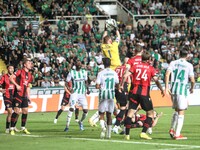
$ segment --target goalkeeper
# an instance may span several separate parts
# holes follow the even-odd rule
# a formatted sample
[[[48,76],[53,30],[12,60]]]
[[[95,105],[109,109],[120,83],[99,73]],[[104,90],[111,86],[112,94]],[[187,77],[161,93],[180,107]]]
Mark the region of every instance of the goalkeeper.
[[[105,29],[102,39],[101,49],[104,56],[105,57],[110,58],[111,60],[111,64],[110,68],[113,70],[115,70],[119,65],[120,67],[121,63],[120,59],[118,46],[120,41],[120,34],[118,30],[116,21],[112,19],[109,19],[112,21],[108,22],[110,23],[106,22],[105,27]],[[114,29],[116,32],[116,37],[115,41],[112,41],[111,35],[110,37],[108,34],[108,29]]]

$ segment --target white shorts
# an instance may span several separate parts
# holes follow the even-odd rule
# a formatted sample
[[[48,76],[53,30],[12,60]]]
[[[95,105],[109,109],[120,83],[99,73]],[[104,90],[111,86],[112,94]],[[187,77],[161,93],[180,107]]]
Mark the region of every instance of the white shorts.
[[[114,100],[102,100],[98,102],[100,103],[99,104],[98,108],[99,112],[104,113],[104,112],[108,112],[113,113],[114,112],[114,108],[115,104],[114,105]]]
[[[75,106],[77,103],[79,107],[80,106],[84,109],[88,109],[88,105],[87,101],[86,96],[85,94],[80,94],[74,93],[70,95],[70,97],[69,104],[70,108],[74,108],[75,110]]]
[[[173,109],[175,109],[184,110],[188,108],[188,101],[187,96],[182,95],[178,95],[174,94],[173,96],[172,94],[172,99],[173,107],[172,105]]]

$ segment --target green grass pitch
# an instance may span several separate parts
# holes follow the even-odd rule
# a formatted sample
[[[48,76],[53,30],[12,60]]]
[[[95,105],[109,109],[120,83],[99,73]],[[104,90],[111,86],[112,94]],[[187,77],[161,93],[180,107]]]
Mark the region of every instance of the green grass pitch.
[[[80,132],[78,124],[74,121],[74,114],[71,122],[70,129],[68,133],[63,132],[65,127],[66,119],[67,112],[63,112],[58,120],[57,124],[52,123],[57,112],[33,113],[29,113],[27,127],[31,134],[32,135],[25,135],[22,133],[18,133],[14,136],[5,133],[5,121],[6,115],[1,113],[0,118],[0,150],[6,149],[23,150],[41,150],[39,149],[48,150],[63,150],[61,149],[76,150],[78,149],[83,150],[101,150],[106,149],[110,150],[127,149],[146,150],[144,149],[153,150],[174,150],[178,149],[185,150],[193,149],[200,150],[200,118],[199,111],[200,106],[190,106],[185,115],[185,120],[182,132],[183,135],[188,137],[188,140],[181,140],[177,141],[171,139],[168,133],[170,125],[173,110],[168,107],[158,108],[154,108],[159,112],[163,111],[163,115],[160,119],[157,125],[153,129],[152,140],[143,140],[139,138],[139,133],[141,132],[141,128],[135,129],[131,129],[131,138],[129,141],[123,140],[124,136],[120,135],[112,134],[112,138],[108,140],[106,139],[100,139],[100,127],[90,127],[88,122],[88,118],[96,111],[94,110],[89,112],[88,116],[84,123],[85,130]],[[16,126],[20,129],[21,118]],[[82,112],[81,110],[79,116],[81,116]]]

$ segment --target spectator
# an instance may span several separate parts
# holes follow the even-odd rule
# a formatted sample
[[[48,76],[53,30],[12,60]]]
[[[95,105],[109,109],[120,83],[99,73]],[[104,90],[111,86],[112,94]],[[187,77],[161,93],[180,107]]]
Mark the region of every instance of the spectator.
[[[51,85],[47,78],[44,78],[44,79],[41,84],[41,87],[48,88],[51,86]]]
[[[82,31],[87,35],[89,34],[91,30],[91,26],[90,25],[86,20],[82,27]]]

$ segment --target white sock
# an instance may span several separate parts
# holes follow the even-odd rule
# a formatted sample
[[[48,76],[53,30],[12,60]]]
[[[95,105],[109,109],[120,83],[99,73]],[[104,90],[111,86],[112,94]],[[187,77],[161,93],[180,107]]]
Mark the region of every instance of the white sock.
[[[86,117],[88,113],[84,113],[83,111],[82,117],[80,121],[83,122],[83,121]]]
[[[97,116],[93,121],[94,125],[95,124],[99,121],[99,116]]]
[[[178,113],[176,112],[174,112],[174,113],[171,120],[171,129],[175,129],[177,124],[178,117]]]
[[[21,127],[21,130],[25,130],[25,127]]]
[[[179,136],[183,126],[184,119],[184,115],[178,115],[178,118],[176,132],[176,136]]]
[[[99,118],[99,112],[97,112],[99,111],[95,112],[95,114],[93,114],[91,118],[90,118],[93,123],[95,119],[98,118]]]
[[[105,121],[104,120],[100,120],[100,128],[101,126],[102,130],[105,130],[106,126],[105,128]]]
[[[68,111],[67,119],[66,126],[67,127],[69,127],[70,123],[72,117],[73,111]]]
[[[106,136],[107,138],[111,138],[111,135],[112,125],[107,125],[107,129]]]

